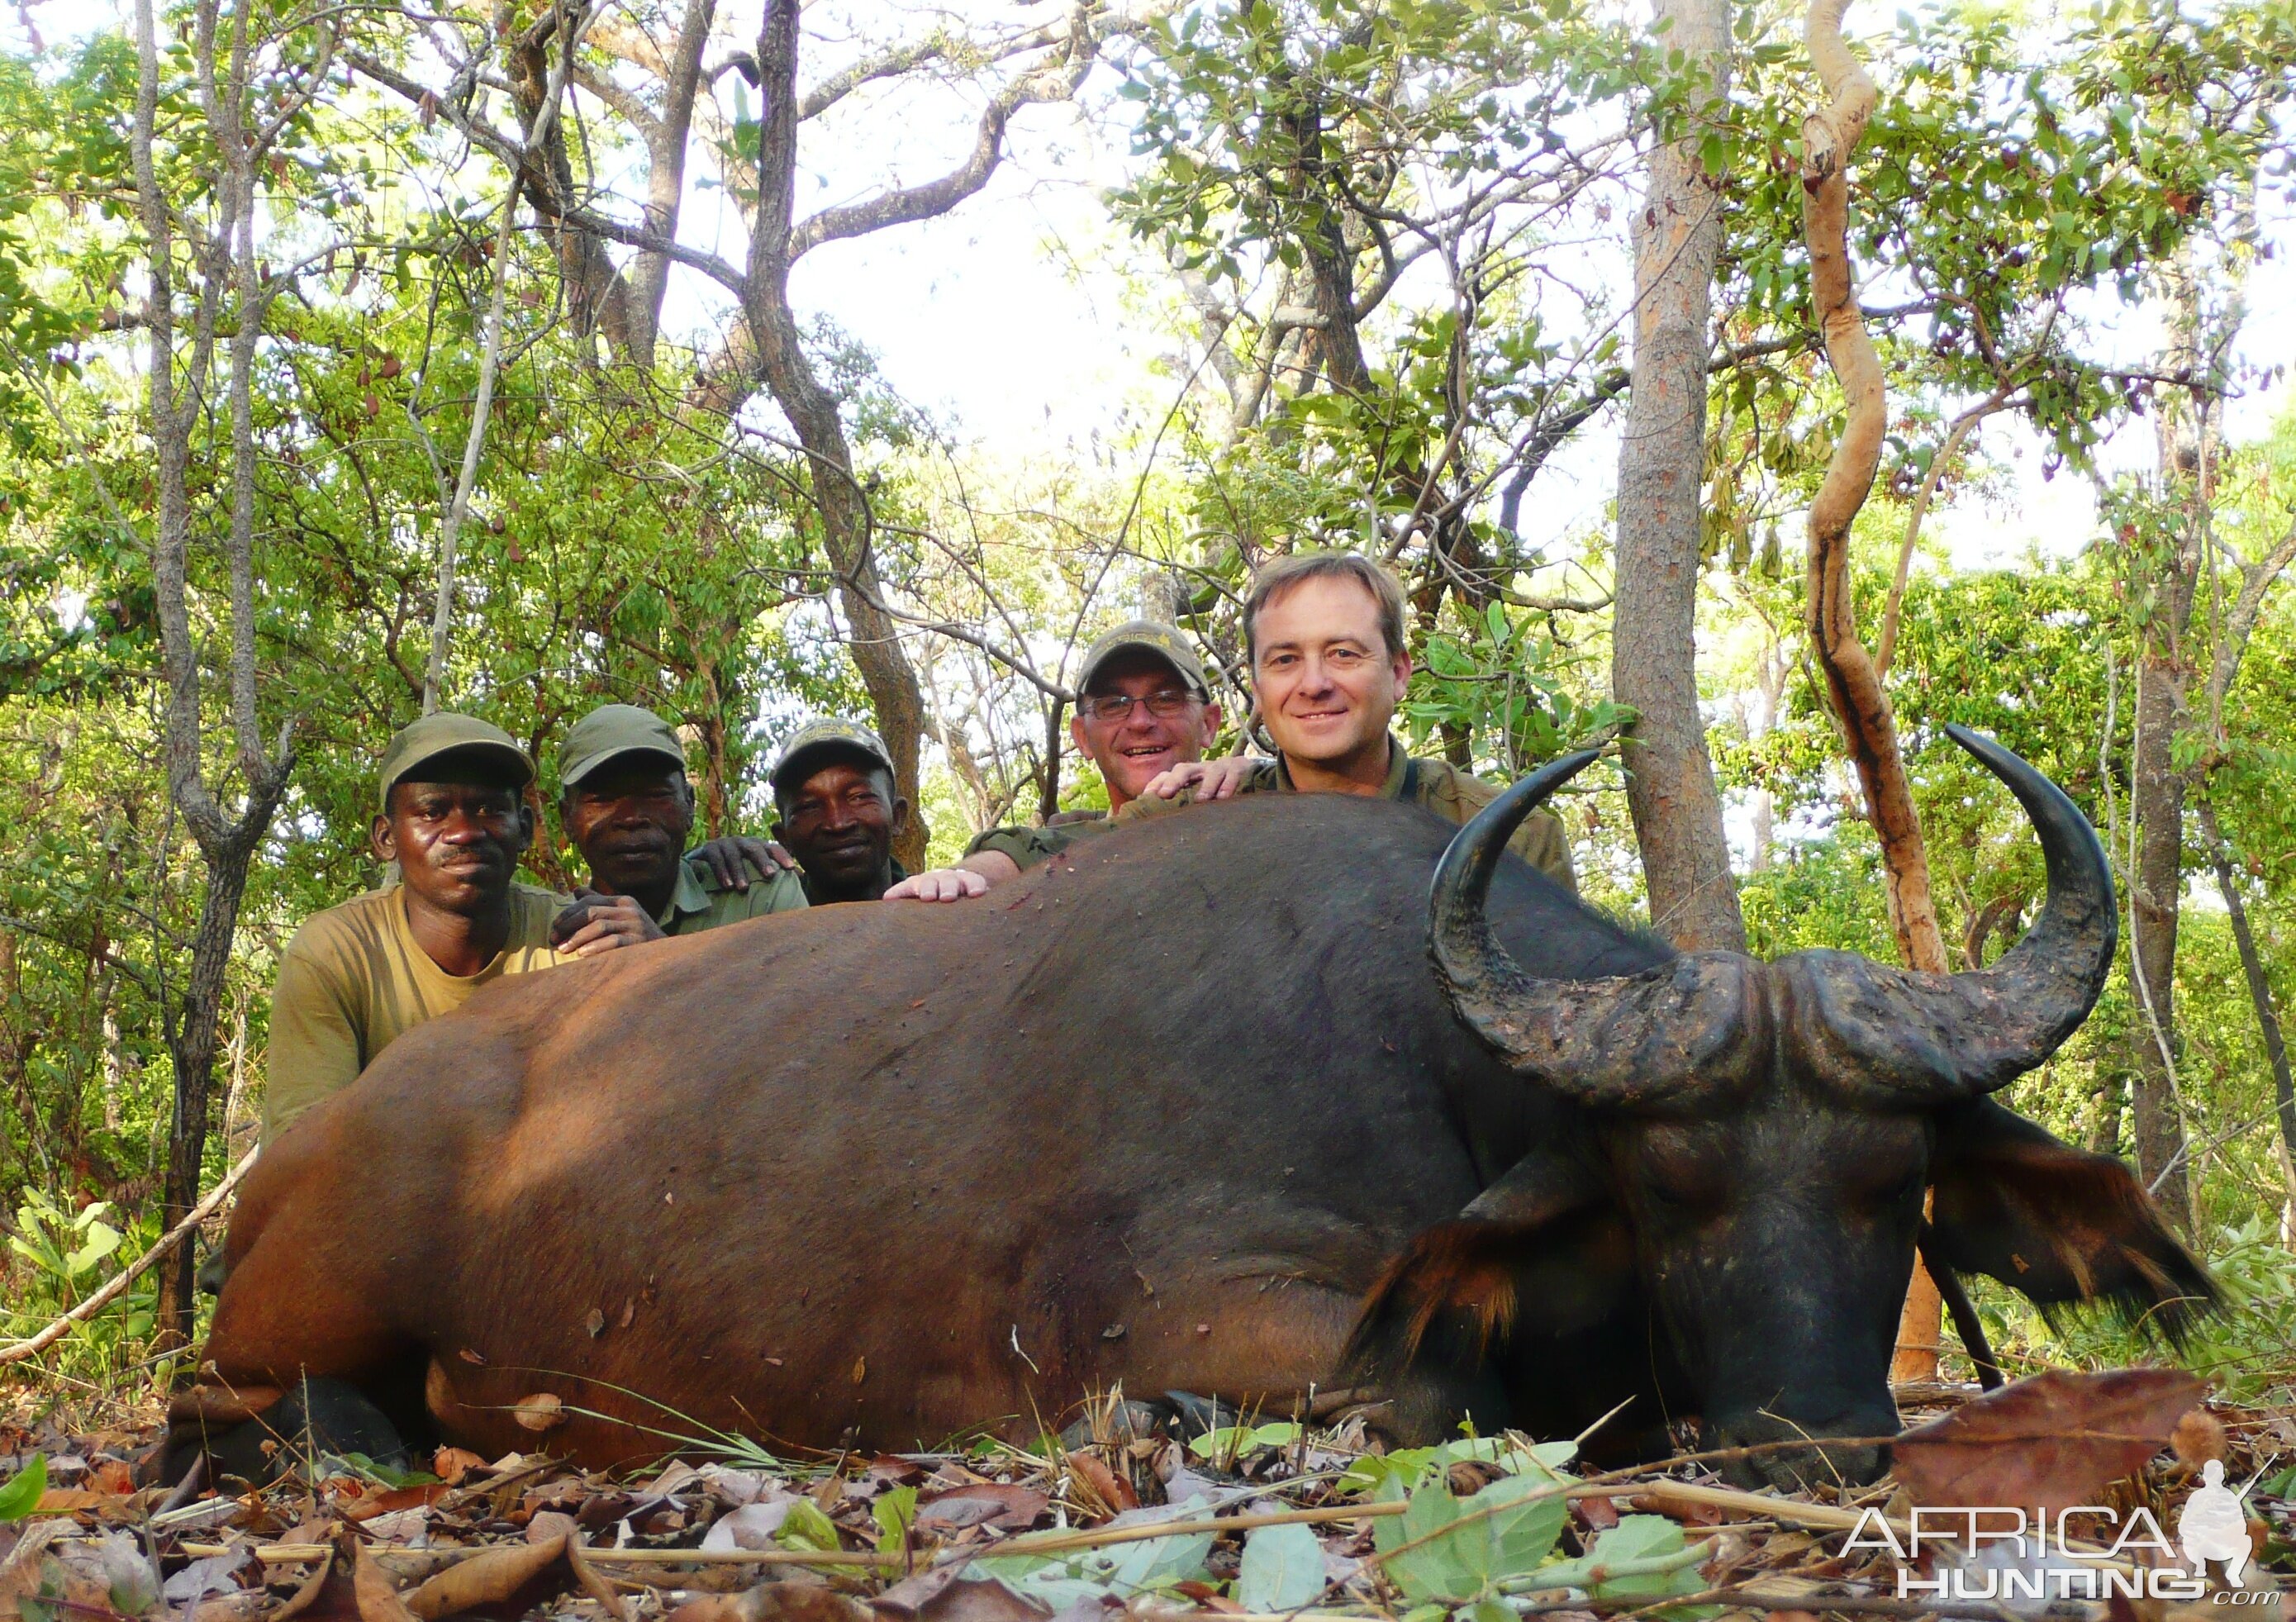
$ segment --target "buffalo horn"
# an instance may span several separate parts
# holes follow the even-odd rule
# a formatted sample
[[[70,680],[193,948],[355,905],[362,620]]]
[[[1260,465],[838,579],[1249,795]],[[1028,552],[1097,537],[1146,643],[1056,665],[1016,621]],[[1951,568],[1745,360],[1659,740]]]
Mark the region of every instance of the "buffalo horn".
[[[1485,913],[1488,889],[1501,855],[1516,829],[1554,791],[1598,757],[1599,750],[1585,750],[1560,758],[1509,788],[1454,836],[1436,870],[1430,893],[1430,950],[1436,972],[1457,1016],[1513,1068],[1589,1104],[1610,1107],[1649,1106],[1748,1073],[1755,1057],[1747,1036],[1757,988],[1752,961],[1734,954],[1707,954],[1677,957],[1635,975],[1584,980],[1532,979],[1498,941]]]
[[[1822,1070],[1856,1077],[1864,1086],[1901,1102],[1923,1104],[1988,1094],[2041,1063],[2080,1025],[2099,995],[2115,957],[2118,924],[2110,865],[2092,825],[2067,795],[2038,771],[1994,741],[1956,725],[1945,732],[2007,787],[2021,804],[2043,846],[2047,897],[2038,920],[2015,946],[1991,967],[1948,976],[1911,972],[1840,952],[1804,953],[1796,965],[1812,1000],[1792,1016],[1798,1036]]]

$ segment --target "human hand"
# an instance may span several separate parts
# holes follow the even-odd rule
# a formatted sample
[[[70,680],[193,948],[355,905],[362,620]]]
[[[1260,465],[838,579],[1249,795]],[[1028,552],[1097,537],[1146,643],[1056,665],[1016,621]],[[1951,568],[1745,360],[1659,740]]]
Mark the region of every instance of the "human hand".
[[[1208,761],[1184,762],[1160,774],[1145,785],[1143,795],[1171,799],[1192,788],[1196,804],[1232,798],[1246,780],[1264,763],[1250,756],[1235,756]]]
[[[794,857],[778,843],[746,836],[727,836],[704,842],[688,854],[688,859],[700,861],[709,873],[715,889],[733,889],[745,893],[750,882],[750,869],[764,877],[770,877],[777,871],[796,871],[798,864]]]
[[[926,871],[908,877],[890,887],[884,894],[883,900],[912,899],[931,902],[952,902],[985,895],[990,887],[987,878],[963,866]]]
[[[554,919],[551,932],[552,946],[560,953],[585,958],[620,947],[667,938],[656,922],[631,897],[606,897],[586,888],[576,892],[574,900]]]

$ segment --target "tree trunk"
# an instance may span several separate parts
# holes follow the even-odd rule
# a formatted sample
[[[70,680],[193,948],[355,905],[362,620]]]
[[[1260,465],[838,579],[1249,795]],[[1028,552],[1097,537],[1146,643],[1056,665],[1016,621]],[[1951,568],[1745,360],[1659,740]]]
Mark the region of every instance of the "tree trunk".
[[[1848,258],[1848,163],[1876,102],[1876,88],[1848,48],[1841,28],[1847,0],[1812,0],[1806,24],[1807,46],[1828,92],[1828,105],[1804,121],[1804,224],[1811,266],[1812,302],[1846,405],[1845,425],[1810,512],[1805,615],[1812,651],[1825,676],[1831,704],[1859,778],[1866,815],[1881,846],[1890,917],[1902,959],[1915,971],[1942,974],[1948,967],[1934,910],[1925,846],[1881,671],[1859,638],[1851,587],[1849,534],[1876,474],[1886,422],[1884,378],[1857,301]],[[1891,1373],[1895,1380],[1934,1380],[1940,1342],[1941,1300],[1936,1285],[1917,1258],[1903,1312]]]
[[[2138,627],[2130,797],[2136,845],[2129,872],[2131,967],[2138,1013],[2132,1028],[2131,1120],[2139,1175],[2171,1220],[2188,1238],[2194,1230],[2189,1168],[2177,1086],[2174,983],[2181,896],[2185,780],[2172,760],[2176,734],[2187,716],[2185,684],[2192,673],[2186,645],[2202,553],[2201,537],[2208,498],[2206,395],[2197,388],[2182,397],[2164,392],[2157,409],[2160,489],[2183,497],[2167,533],[2131,547],[2133,598],[2145,605]],[[2167,373],[2195,373],[2199,364],[2200,299],[2189,266],[2180,260],[2169,272],[2170,341],[2162,364]]]
[[[2140,664],[2136,700],[2132,803],[2137,828],[2137,853],[2130,876],[2132,963],[2138,1009],[2131,1031],[2133,1071],[2130,1100],[2135,1153],[2141,1178],[2180,1231],[2191,1235],[2192,1212],[2184,1128],[2177,1100],[2174,982],[2181,889],[2183,780],[2169,760],[2177,709],[2173,694],[2174,666],[2148,639]]]
[[[250,839],[207,854],[207,875],[200,918],[193,938],[189,975],[181,996],[168,1012],[166,1039],[175,1076],[161,1204],[161,1231],[170,1231],[198,1202],[212,1109],[214,1072],[226,981],[239,911],[256,842]],[[190,1345],[195,1331],[198,1247],[186,1242],[160,1263],[156,1323],[165,1348]]]
[[[1624,754],[1628,805],[1645,873],[1651,919],[1656,930],[1684,950],[1744,949],[1745,937],[1698,699],[1693,625],[1703,537],[1701,508],[1712,281],[1721,238],[1718,188],[1701,166],[1695,135],[1652,147],[1645,196],[1633,220],[1636,299],[1631,395],[1620,457],[1612,694],[1637,713]],[[1657,17],[1674,25],[1665,40],[1711,75],[1711,95],[1718,101],[1727,94],[1730,76],[1728,0],[1658,0]]]
[[[838,577],[838,600],[849,626],[851,652],[874,709],[879,732],[893,758],[898,788],[911,799],[911,814],[894,853],[912,871],[922,867],[930,831],[922,812],[918,769],[925,715],[921,690],[890,612],[873,553],[873,519],[866,496],[857,480],[836,398],[820,381],[806,355],[788,299],[798,139],[799,0],[768,0],[757,49],[765,100],[760,128],[760,185],[744,312],[756,369],[791,425],[802,446],[825,549]]]

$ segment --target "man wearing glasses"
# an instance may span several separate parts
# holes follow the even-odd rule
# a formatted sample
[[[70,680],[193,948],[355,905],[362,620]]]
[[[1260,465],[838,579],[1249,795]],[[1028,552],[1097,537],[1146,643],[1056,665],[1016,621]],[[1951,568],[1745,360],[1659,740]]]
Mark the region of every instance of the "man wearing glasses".
[[[1177,766],[1200,760],[1217,735],[1221,723],[1221,707],[1210,698],[1201,662],[1177,627],[1144,618],[1126,623],[1103,635],[1088,649],[1079,670],[1078,713],[1070,718],[1070,735],[1078,749],[1095,762],[1108,788],[1110,812],[1064,814],[1045,828],[999,828],[975,838],[958,866],[923,872],[905,880],[884,893],[889,899],[955,900],[981,894],[1109,825],[1110,818],[1136,798],[1151,780]]]

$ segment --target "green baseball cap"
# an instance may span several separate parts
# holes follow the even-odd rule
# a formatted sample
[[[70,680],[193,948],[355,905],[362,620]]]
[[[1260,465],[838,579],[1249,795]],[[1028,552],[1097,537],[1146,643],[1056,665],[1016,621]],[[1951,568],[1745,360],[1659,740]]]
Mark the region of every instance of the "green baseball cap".
[[[1088,692],[1102,667],[1115,655],[1130,651],[1144,651],[1167,661],[1192,686],[1198,697],[1210,697],[1210,686],[1201,661],[1184,634],[1177,627],[1145,618],[1126,622],[1103,634],[1088,649],[1079,668],[1077,689],[1079,693]]]
[[[601,706],[578,719],[566,734],[559,751],[559,779],[562,788],[572,788],[610,761],[627,754],[641,753],[661,758],[683,772],[686,763],[683,744],[669,724],[654,713],[633,705],[613,703]]]
[[[831,750],[858,753],[892,773],[895,769],[889,750],[874,732],[857,722],[840,717],[820,717],[806,723],[787,741],[768,778],[776,791],[785,787],[785,781],[806,757]]]
[[[385,747],[378,770],[378,807],[387,813],[392,787],[414,774],[415,768],[443,755],[465,751],[494,758],[514,774],[516,785],[521,789],[532,782],[536,774],[532,760],[505,731],[474,717],[439,710],[397,732]]]

